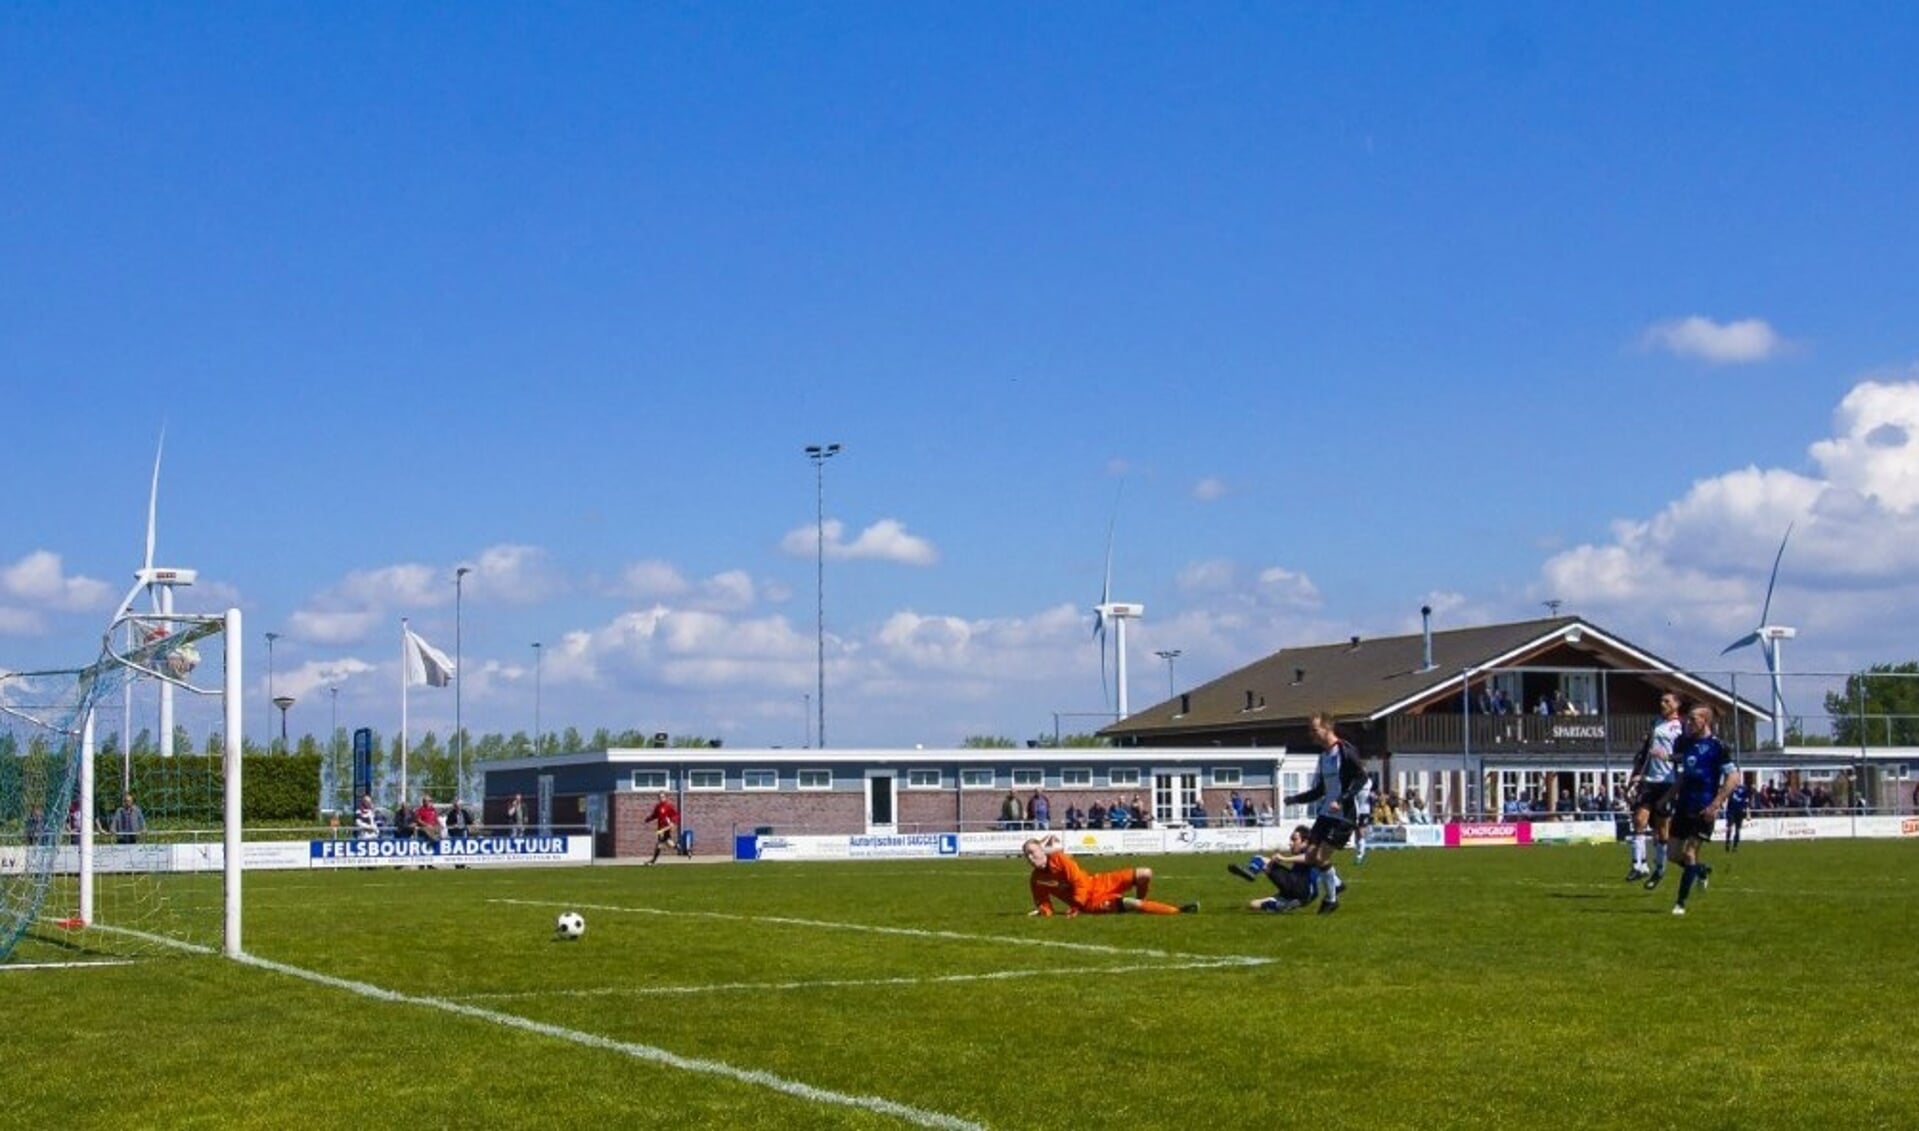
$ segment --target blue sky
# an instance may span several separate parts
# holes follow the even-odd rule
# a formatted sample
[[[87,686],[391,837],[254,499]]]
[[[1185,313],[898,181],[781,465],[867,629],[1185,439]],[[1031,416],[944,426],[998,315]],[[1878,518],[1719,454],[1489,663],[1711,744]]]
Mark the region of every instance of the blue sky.
[[[1444,627],[1537,616],[1548,597],[1679,662],[1726,667],[1718,649],[1754,624],[1780,534],[1797,522],[1774,605],[1800,672],[1913,658],[1919,570],[1919,214],[1909,204],[1919,165],[1919,18],[1891,6],[1174,6],[852,5],[850,6],[8,6],[0,20],[0,328],[7,522],[0,524],[0,667],[80,662],[139,561],[153,445],[166,428],[158,556],[203,573],[181,606],[245,610],[251,697],[266,697],[261,633],[276,630],[275,687],[296,696],[292,729],[324,731],[324,687],[338,685],[341,723],[397,729],[398,619],[452,651],[455,567],[464,564],[462,711],[474,730],[532,730],[536,639],[544,724],[718,735],[732,745],[801,745],[815,673],[812,442],[846,445],[826,470],[827,729],[832,746],[934,744],[1051,731],[1054,714],[1108,710],[1091,624],[1114,514],[1114,596],[1147,605],[1130,636],[1135,707],[1165,694],[1158,649],[1179,648],[1178,683],[1201,682],[1284,646],[1413,629],[1426,602]],[[450,728],[452,697],[416,692],[412,728]]]

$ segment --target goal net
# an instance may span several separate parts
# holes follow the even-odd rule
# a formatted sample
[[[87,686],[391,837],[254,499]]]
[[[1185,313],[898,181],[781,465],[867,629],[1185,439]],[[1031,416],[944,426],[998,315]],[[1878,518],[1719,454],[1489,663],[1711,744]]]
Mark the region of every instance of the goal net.
[[[152,614],[121,617],[108,632],[97,660],[81,669],[0,672],[0,963],[80,962],[221,947],[230,901],[237,949],[238,869],[228,870],[228,754],[239,754],[237,701],[237,611],[223,616]]]

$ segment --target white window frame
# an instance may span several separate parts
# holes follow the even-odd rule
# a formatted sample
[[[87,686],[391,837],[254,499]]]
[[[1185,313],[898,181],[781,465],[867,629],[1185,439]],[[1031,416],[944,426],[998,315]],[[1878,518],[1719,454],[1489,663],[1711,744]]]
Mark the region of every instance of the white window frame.
[[[725,771],[721,769],[690,769],[686,773],[688,791],[723,791],[725,787]]]
[[[959,772],[959,781],[961,790],[984,790],[997,788],[993,770],[986,767],[961,768]],[[985,781],[974,780],[980,775],[984,775]]]
[[[1043,788],[1045,780],[1045,772],[1043,768],[1037,767],[1018,767],[1011,770],[1011,785],[1015,788]]]
[[[1060,788],[1090,788],[1093,784],[1093,774],[1090,767],[1068,767],[1062,769],[1060,773]]]
[[[936,768],[930,768],[920,767],[907,769],[905,785],[907,789],[936,789],[941,788],[943,780],[942,772]]]
[[[1243,786],[1243,768],[1235,766],[1212,767],[1209,772],[1210,784],[1215,787],[1222,787],[1239,788]]]
[[[742,770],[742,789],[749,791],[773,791],[778,789],[779,776],[777,770],[768,767]],[[771,780],[763,782],[756,781],[762,776]]]
[[[796,776],[796,785],[799,790],[808,791],[827,791],[832,789],[833,778],[831,769],[815,767],[798,769]],[[809,781],[809,777],[824,776],[824,781]]]
[[[1137,767],[1114,767],[1109,769],[1108,780],[1109,785],[1113,787],[1122,787],[1139,788],[1142,784],[1142,771]]]
[[[636,792],[656,792],[671,790],[671,771],[664,769],[634,769],[631,773],[631,788]]]

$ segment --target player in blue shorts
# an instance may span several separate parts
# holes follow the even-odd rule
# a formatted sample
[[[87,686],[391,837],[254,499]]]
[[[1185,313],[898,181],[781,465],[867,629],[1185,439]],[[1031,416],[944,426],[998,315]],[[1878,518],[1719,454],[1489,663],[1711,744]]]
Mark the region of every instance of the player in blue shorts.
[[[1674,808],[1669,839],[1680,846],[1677,854],[1683,867],[1674,915],[1685,915],[1687,902],[1696,883],[1702,890],[1709,881],[1712,868],[1699,862],[1699,846],[1712,840],[1715,820],[1741,777],[1730,752],[1713,734],[1715,711],[1710,705],[1697,705],[1686,713],[1683,734],[1675,745],[1673,761],[1674,780],[1668,795]]]

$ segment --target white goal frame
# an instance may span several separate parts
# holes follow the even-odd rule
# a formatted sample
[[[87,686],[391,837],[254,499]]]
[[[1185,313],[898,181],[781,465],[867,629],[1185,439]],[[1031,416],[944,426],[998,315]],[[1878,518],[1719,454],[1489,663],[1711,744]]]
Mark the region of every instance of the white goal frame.
[[[222,851],[223,899],[223,953],[230,958],[242,957],[242,833],[243,691],[242,656],[244,652],[241,610],[229,607],[223,615],[224,680],[223,685],[223,844]],[[82,724],[79,794],[80,812],[90,816],[79,823],[78,918],[89,927],[95,923],[95,827],[90,815],[95,813],[95,753],[94,712],[90,707]],[[151,614],[137,619],[155,620]]]

